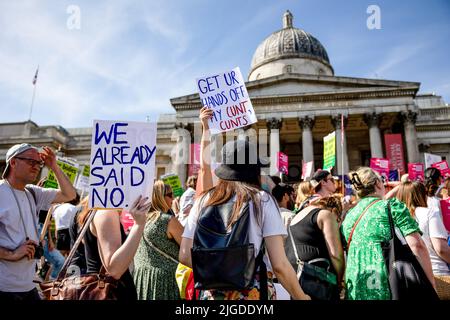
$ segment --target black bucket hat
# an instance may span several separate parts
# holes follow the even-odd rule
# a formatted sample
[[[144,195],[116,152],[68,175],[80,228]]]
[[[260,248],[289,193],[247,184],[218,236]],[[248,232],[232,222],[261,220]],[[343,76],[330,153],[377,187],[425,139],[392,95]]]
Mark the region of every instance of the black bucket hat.
[[[265,166],[260,160],[257,155],[257,147],[255,143],[250,143],[246,140],[242,140],[238,139],[238,140],[227,142],[222,149],[222,162],[220,166],[215,169],[215,175],[219,178],[223,180],[248,182],[253,181],[261,174],[261,168]]]

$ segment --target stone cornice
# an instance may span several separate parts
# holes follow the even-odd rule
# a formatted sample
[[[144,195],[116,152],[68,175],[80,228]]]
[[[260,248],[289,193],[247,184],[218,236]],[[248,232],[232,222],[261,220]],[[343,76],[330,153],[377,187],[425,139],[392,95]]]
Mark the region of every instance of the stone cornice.
[[[395,88],[387,87],[382,87],[380,88],[366,88],[328,92],[311,93],[307,93],[295,95],[279,95],[250,97],[253,105],[267,105],[285,103],[296,103],[330,101],[347,100],[372,99],[377,98],[400,97],[409,96],[413,98],[417,92],[417,87],[399,87]],[[197,109],[201,109],[201,103],[198,94],[183,97],[182,101],[178,100],[176,103],[174,98],[170,101],[177,111]]]

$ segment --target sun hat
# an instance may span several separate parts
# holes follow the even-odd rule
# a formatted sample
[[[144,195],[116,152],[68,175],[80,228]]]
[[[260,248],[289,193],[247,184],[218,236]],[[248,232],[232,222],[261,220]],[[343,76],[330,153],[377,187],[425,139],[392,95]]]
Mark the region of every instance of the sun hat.
[[[24,143],[20,144],[17,144],[13,146],[7,151],[5,160],[6,162],[6,166],[3,172],[2,176],[3,180],[6,176],[9,170],[9,164],[11,159],[30,149],[36,149],[35,147],[30,144]]]
[[[227,142],[222,149],[222,164],[215,169],[215,175],[222,180],[237,181],[242,181],[246,182],[253,181],[260,175],[261,169],[264,165],[257,156],[257,148],[256,144],[250,143],[246,140],[237,139],[239,140]]]

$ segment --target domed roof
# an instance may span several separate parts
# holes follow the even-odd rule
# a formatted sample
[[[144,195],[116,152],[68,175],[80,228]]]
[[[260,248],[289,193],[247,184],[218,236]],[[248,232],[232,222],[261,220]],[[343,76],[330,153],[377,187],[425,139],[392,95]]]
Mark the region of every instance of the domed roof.
[[[290,58],[295,58],[312,59],[324,64],[332,69],[330,63],[327,52],[320,42],[310,34],[301,29],[293,27],[293,16],[288,10],[283,17],[283,29],[273,33],[262,42],[255,51],[251,64],[251,69],[250,73],[255,69],[262,65],[275,60]]]

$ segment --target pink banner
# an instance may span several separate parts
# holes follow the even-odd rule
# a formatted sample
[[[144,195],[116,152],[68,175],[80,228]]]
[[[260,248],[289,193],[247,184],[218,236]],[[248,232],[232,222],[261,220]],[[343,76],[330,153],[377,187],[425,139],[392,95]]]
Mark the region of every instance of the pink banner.
[[[443,177],[450,176],[450,170],[447,161],[443,160],[445,161],[438,162],[431,165],[431,167],[432,167],[436,168],[440,170],[441,174]]]
[[[445,200],[440,200],[441,211],[444,224],[444,225],[448,232],[450,232],[450,198],[449,198]]]
[[[193,143],[190,147],[190,162],[188,166],[188,176],[197,175],[200,169],[200,155],[201,145],[197,143]]]
[[[384,158],[371,158],[370,161],[370,168],[377,172],[382,176],[384,176],[386,181],[390,180],[389,179],[389,172],[390,168],[389,164],[389,160]]]
[[[386,150],[386,157],[390,162],[390,170],[399,170],[401,174],[405,173],[405,166],[403,154],[403,142],[401,134],[384,134]]]
[[[277,167],[279,171],[280,172],[286,174],[288,173],[288,155],[285,154],[281,152],[278,152],[277,155],[277,159],[278,159],[277,163]]]
[[[125,233],[127,234],[130,232],[131,228],[134,224],[134,220],[131,214],[127,211],[123,210],[120,216],[120,220],[124,228]]]
[[[423,181],[424,179],[424,164],[422,163],[408,163],[408,178],[411,180],[416,180]]]

